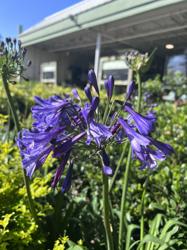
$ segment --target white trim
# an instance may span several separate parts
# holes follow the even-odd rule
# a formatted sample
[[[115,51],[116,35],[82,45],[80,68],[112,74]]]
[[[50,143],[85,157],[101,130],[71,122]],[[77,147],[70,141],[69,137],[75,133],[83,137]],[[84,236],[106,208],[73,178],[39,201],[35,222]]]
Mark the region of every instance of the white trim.
[[[64,9],[49,16],[45,18],[40,22],[28,29],[21,33],[20,35],[24,35],[28,33],[30,33],[36,30],[36,29],[44,27],[61,20],[69,18],[71,16],[73,16],[89,10],[100,5],[113,1],[114,0],[84,0],[74,5]]]

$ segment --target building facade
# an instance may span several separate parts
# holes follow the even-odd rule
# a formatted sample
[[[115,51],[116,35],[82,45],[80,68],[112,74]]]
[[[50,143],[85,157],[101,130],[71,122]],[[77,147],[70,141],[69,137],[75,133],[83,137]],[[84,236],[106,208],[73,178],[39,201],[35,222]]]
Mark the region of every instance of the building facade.
[[[89,0],[84,0],[79,3],[59,12],[47,17],[39,23],[20,34],[20,38],[23,44],[28,50],[28,56],[32,61],[32,65],[27,73],[31,80],[38,81],[42,80],[45,81],[50,80],[60,84],[66,83],[71,85],[71,82],[81,85],[86,79],[88,68],[94,67],[97,74],[99,72],[100,58],[103,57],[120,56],[127,49],[137,49],[142,52],[151,52],[155,47],[157,48],[156,61],[150,74],[155,73],[163,74],[164,65],[173,65],[172,60],[177,64],[186,63],[187,43],[187,0]],[[170,61],[171,55],[176,57]],[[187,70],[183,64],[183,71]]]

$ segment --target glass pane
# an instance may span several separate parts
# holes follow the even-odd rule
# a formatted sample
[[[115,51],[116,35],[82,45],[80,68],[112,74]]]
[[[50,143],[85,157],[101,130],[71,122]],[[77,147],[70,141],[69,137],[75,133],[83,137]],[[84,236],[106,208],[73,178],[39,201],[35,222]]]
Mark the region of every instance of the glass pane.
[[[50,71],[52,72],[48,71],[47,72],[43,72],[43,79],[54,79],[54,72]]]
[[[103,70],[102,73],[102,80],[104,80],[108,78],[110,76],[108,75],[113,75],[114,79],[117,80],[127,80],[128,78],[128,69],[112,69],[108,70]]]
[[[187,59],[186,55],[176,55],[174,56],[173,56],[168,59],[167,68],[167,73],[169,74],[179,72],[185,75],[186,75]]]

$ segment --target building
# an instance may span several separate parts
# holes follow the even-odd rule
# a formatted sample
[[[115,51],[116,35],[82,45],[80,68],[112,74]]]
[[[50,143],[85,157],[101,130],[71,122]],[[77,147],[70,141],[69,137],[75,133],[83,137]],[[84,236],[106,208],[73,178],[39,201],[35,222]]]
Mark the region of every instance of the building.
[[[45,18],[44,20],[20,34],[20,38],[24,45],[28,50],[28,56],[33,62],[28,72],[28,76],[35,81],[40,81],[41,78],[46,79],[52,79],[59,84],[64,83],[62,82],[80,84],[85,81],[88,68],[93,67],[98,74],[99,58],[105,56],[118,55],[124,52],[125,49],[132,48],[137,49],[143,52],[150,52],[157,46],[156,62],[156,66],[152,68],[154,72],[163,73],[164,66],[167,62],[172,67],[173,60],[180,64],[181,60],[186,62],[187,34],[187,0],[90,0],[84,0],[79,3]],[[169,61],[169,55],[180,55]],[[182,69],[186,71],[186,66]],[[43,67],[47,70],[42,71]],[[184,57],[182,60],[180,54]]]

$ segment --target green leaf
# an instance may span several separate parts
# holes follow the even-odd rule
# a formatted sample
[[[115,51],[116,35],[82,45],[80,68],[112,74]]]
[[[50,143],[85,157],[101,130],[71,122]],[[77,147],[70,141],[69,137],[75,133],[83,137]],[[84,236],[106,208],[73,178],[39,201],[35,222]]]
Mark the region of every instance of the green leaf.
[[[162,219],[163,215],[161,214],[157,214],[153,220],[151,224],[150,230],[149,231],[150,235],[155,236],[157,236],[159,232],[159,228],[162,221]],[[146,245],[146,248],[144,249],[149,250],[147,249],[152,250],[154,249],[154,243],[150,242]]]
[[[132,224],[131,224],[127,226],[127,230],[126,241],[126,245],[125,249],[128,250],[130,249],[130,245],[132,233],[134,230],[139,228],[139,226]]]
[[[185,224],[180,222],[176,219],[171,219],[173,220],[169,220],[165,225],[162,231],[161,230],[160,239],[163,239],[166,235],[166,234],[170,228],[176,225],[183,226],[183,227],[187,227],[187,225],[185,225]]]
[[[13,213],[9,214],[4,215],[4,219],[2,220],[0,220],[0,225],[3,227],[4,231],[9,223],[10,219],[13,214]]]
[[[69,241],[67,242],[69,246],[70,247],[66,249],[68,250],[86,250],[88,249],[84,246],[78,245],[72,241],[71,240],[67,240]]]
[[[155,244],[164,245],[165,243],[165,242],[157,237],[153,236],[154,235],[147,234],[140,243],[137,249],[138,250],[146,243],[151,242]],[[151,250],[149,249],[148,249],[146,250]]]

